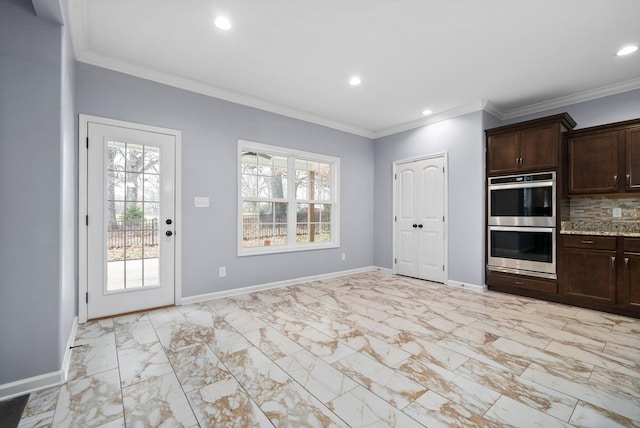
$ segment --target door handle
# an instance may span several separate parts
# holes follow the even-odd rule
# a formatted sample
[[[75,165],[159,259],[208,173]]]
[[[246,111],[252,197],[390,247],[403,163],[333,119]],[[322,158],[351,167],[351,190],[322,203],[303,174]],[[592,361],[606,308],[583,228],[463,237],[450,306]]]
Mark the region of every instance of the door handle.
[[[417,224],[413,224],[412,226],[413,228],[417,228],[419,226]]]
[[[419,223],[418,228],[423,228],[423,226],[424,225],[420,224]]]
[[[166,231],[165,235],[168,237],[172,236],[173,234],[173,232],[171,231]]]

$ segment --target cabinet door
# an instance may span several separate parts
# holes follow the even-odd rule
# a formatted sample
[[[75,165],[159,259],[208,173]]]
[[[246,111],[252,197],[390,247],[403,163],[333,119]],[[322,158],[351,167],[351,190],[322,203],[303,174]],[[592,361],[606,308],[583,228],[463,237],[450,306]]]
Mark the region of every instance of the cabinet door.
[[[489,174],[500,174],[518,171],[520,154],[518,144],[518,132],[512,132],[508,133],[489,136],[487,141],[488,171]]]
[[[584,300],[597,301],[605,303],[615,303],[616,279],[615,260],[616,253],[612,251],[587,250],[570,248],[564,248],[564,294],[568,296],[575,297]]]
[[[521,132],[520,137],[520,156],[522,159],[520,166],[521,170],[535,170],[554,169],[558,167],[558,159],[560,132],[558,124],[551,124],[549,125],[526,129]]]
[[[625,304],[635,307],[640,309],[640,254],[633,254],[625,253],[624,258],[624,284],[623,282]]]
[[[640,191],[640,127],[639,127],[626,130],[626,141],[625,145],[626,153],[626,190]]]
[[[612,193],[617,191],[618,157],[618,131],[613,131],[589,135],[585,135],[568,139],[568,194]]]

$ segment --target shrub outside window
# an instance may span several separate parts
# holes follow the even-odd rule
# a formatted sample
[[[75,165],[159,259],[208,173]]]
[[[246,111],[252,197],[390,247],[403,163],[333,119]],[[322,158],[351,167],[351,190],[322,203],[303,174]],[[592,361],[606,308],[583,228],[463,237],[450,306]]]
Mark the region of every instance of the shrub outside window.
[[[339,228],[338,189],[339,159],[334,157],[245,141],[238,141],[239,237],[238,255],[249,255],[339,247]]]

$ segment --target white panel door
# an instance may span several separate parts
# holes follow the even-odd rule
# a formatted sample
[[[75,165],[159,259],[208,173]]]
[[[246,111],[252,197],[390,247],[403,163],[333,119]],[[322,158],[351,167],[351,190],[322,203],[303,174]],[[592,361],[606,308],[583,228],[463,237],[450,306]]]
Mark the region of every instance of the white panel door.
[[[435,157],[422,160],[400,164],[396,168],[396,199],[395,203],[396,211],[395,226],[395,273],[419,278],[437,282],[444,282],[444,258],[445,245],[444,226],[445,222],[444,213],[444,157]]]
[[[175,291],[174,267],[175,263],[175,136],[131,128],[89,122],[88,126],[87,195],[88,228],[87,233],[87,317],[91,319],[174,304]]]
[[[416,233],[417,228],[416,217],[416,191],[418,175],[418,171],[414,163],[398,165],[396,171],[396,248],[395,269],[397,274],[415,277],[418,276],[418,237]]]

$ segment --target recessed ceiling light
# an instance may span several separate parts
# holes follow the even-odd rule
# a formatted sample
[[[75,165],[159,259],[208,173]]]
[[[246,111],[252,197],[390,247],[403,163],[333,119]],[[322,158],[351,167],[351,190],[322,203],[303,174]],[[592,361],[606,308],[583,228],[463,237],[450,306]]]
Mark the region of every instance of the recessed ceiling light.
[[[428,109],[426,109],[422,111],[422,115],[427,116],[431,114],[432,114],[432,110]]]
[[[352,86],[357,86],[361,84],[361,80],[359,76],[352,76],[349,81],[349,84]]]
[[[628,55],[638,50],[638,46],[634,45],[630,45],[622,48],[616,53],[617,56],[621,56]]]
[[[219,16],[215,18],[214,23],[216,27],[220,29],[225,31],[230,29],[232,25],[228,18],[224,16]]]

